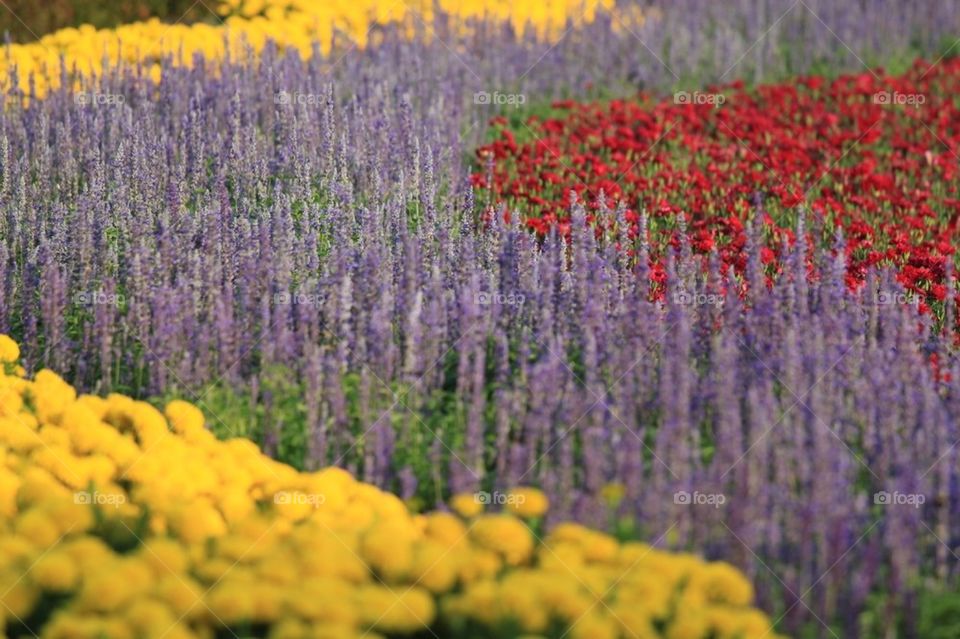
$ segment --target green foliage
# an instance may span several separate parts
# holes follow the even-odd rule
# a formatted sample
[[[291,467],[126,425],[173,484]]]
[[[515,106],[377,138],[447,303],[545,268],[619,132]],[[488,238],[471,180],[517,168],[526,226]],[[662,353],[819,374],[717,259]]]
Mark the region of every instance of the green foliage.
[[[919,621],[918,636],[928,639],[953,639],[960,636],[960,592],[933,592],[921,594],[919,604]]]

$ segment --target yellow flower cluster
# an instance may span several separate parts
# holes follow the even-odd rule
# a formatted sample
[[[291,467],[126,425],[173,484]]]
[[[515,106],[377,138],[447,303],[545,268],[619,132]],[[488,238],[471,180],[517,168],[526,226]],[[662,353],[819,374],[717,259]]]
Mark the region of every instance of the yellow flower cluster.
[[[217,6],[217,24],[165,24],[156,19],[121,26],[115,29],[96,29],[88,25],[63,29],[47,35],[32,43],[6,47],[0,53],[0,82],[8,88],[10,71],[15,68],[19,84],[26,91],[32,74],[36,85],[36,97],[42,97],[59,83],[61,55],[71,73],[75,68],[80,75],[98,75],[106,62],[109,68],[120,63],[145,64],[155,81],[160,75],[159,60],[170,55],[179,63],[190,65],[196,53],[208,60],[222,60],[229,51],[235,60],[251,51],[260,52],[268,40],[284,49],[295,48],[303,58],[311,57],[315,42],[324,54],[330,53],[335,33],[363,48],[375,34],[374,26],[397,24],[411,35],[418,33],[431,37],[437,12],[451,17],[460,28],[468,28],[470,21],[482,19],[509,22],[520,34],[531,28],[541,38],[557,38],[569,22],[580,23],[593,21],[598,11],[612,7],[613,0],[228,0]]]
[[[412,514],[399,499],[334,468],[304,474],[266,457],[247,439],[217,440],[205,429],[203,413],[187,402],[173,401],[161,411],[128,397],[80,395],[57,375],[44,369],[30,380],[14,365],[20,351],[10,338],[0,336],[0,603],[0,634],[65,639],[212,638],[224,635],[300,639],[400,636],[428,631],[438,636],[539,635],[568,630],[572,638],[642,637],[752,639],[771,636],[770,620],[750,607],[753,587],[734,567],[617,540],[575,524],[560,524],[542,541],[523,519],[541,517],[549,504],[540,491],[521,487],[506,494],[514,512],[486,514],[475,508],[467,517],[444,512]]]

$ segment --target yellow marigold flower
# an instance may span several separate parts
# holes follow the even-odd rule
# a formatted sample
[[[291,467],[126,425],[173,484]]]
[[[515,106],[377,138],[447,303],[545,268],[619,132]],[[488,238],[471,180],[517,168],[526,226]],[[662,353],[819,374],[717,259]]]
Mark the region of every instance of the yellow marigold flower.
[[[122,574],[108,564],[100,567],[103,572],[91,575],[85,575],[78,602],[80,609],[90,611],[108,612],[118,610],[135,596],[135,592],[129,588]]]
[[[525,487],[511,489],[506,496],[506,506],[508,510],[521,517],[528,518],[538,518],[543,516],[547,511],[549,507],[549,501],[542,491],[535,488]]]
[[[193,502],[185,505],[173,514],[171,522],[172,527],[179,537],[188,543],[198,542],[211,537],[223,536],[227,531],[225,522],[219,512],[210,505],[202,502]]]
[[[287,591],[285,605],[286,610],[296,616],[313,622],[335,624],[353,627],[358,626],[360,614],[355,604],[353,585],[336,579],[313,579],[308,580],[295,589]]]
[[[192,612],[200,612],[202,605],[202,591],[199,585],[190,577],[186,575],[170,575],[160,578],[155,587],[155,595],[173,610],[177,617],[181,618]]]
[[[20,356],[20,350],[18,344],[8,336],[4,334],[0,334],[0,362],[12,363],[18,360]]]
[[[458,571],[460,580],[467,583],[494,576],[501,570],[503,562],[498,554],[494,551],[481,548],[474,548],[465,552],[459,559]]]
[[[602,613],[592,612],[582,617],[573,624],[570,631],[570,637],[573,639],[616,639],[619,634],[618,628],[616,622],[607,615]]]
[[[38,433],[29,425],[28,420],[17,417],[15,418],[0,418],[0,442],[5,443],[7,447],[18,453],[26,453],[43,444]]]
[[[165,408],[164,413],[174,431],[181,434],[191,434],[204,429],[205,419],[201,410],[192,404],[181,400],[175,400],[168,403]]]
[[[453,515],[443,512],[436,512],[430,514],[425,517],[426,526],[425,531],[426,535],[447,546],[452,546],[462,543],[467,537],[467,528],[461,520]]]
[[[25,580],[19,579],[20,575],[7,575],[0,573],[0,583],[14,585],[5,587],[0,593],[0,608],[5,616],[15,615],[15,617],[24,618],[28,617],[40,598],[40,590]]]
[[[361,586],[357,593],[358,608],[361,613],[363,622],[378,630],[388,633],[410,633],[428,627],[432,623],[436,613],[433,598],[423,589],[416,587],[399,589],[395,592],[380,586]]]
[[[470,531],[471,538],[480,546],[494,551],[501,555],[509,565],[518,565],[530,559],[534,548],[534,542],[529,529],[522,522],[508,515],[488,515],[477,519]]]
[[[46,591],[55,592],[67,592],[73,590],[78,584],[80,580],[80,570],[75,561],[63,550],[50,552],[40,557],[30,570],[29,575],[34,582]]]
[[[14,529],[17,533],[30,540],[39,547],[51,547],[60,540],[61,536],[57,523],[49,516],[40,510],[35,508],[20,515],[14,522]]]
[[[14,472],[0,467],[0,516],[12,519],[15,515],[17,511],[17,494],[22,483],[22,481]]]
[[[225,488],[223,492],[219,497],[217,504],[218,509],[228,524],[233,524],[244,519],[254,511],[255,506],[253,501],[245,490],[238,488],[235,489]]]
[[[91,536],[82,536],[63,541],[63,551],[69,555],[80,567],[83,573],[87,573],[94,567],[104,563],[112,557],[112,550],[99,538]]]
[[[725,562],[714,562],[705,565],[702,569],[694,572],[687,587],[688,589],[702,592],[708,601],[712,603],[746,606],[752,602],[754,595],[753,587],[749,580],[738,570],[733,566]]]
[[[138,633],[146,636],[150,631],[154,631],[162,628],[164,632],[176,622],[177,618],[169,607],[154,599],[137,599],[124,608],[123,616]]]
[[[437,594],[449,591],[455,584],[457,580],[457,572],[456,551],[434,541],[425,541],[416,547],[409,573],[414,582]]]
[[[229,583],[220,583],[206,598],[206,605],[215,617],[221,619],[223,623],[231,625],[248,622],[254,617],[255,604],[253,596],[249,588],[242,585],[236,585]]]
[[[661,635],[656,629],[652,619],[643,609],[629,605],[616,605],[611,608],[613,619],[619,627],[621,635],[633,639],[660,639]]]
[[[451,509],[462,517],[469,519],[479,515],[484,511],[484,506],[481,500],[477,498],[477,495],[473,493],[460,493],[451,498],[449,504]]]
[[[285,618],[272,625],[267,636],[268,639],[307,639],[313,636],[310,626],[306,623],[298,619]]]
[[[250,585],[250,590],[254,600],[253,608],[252,621],[259,623],[265,623],[274,621],[281,617],[283,605],[283,598],[281,589],[274,584],[268,583],[258,582]]]
[[[399,526],[387,524],[379,524],[365,534],[360,547],[362,557],[374,571],[387,581],[398,581],[407,575],[413,563],[413,551],[410,531]]]
[[[185,573],[189,565],[189,561],[186,551],[183,546],[172,539],[156,537],[151,539],[145,540],[137,552],[138,556],[150,567],[156,577],[160,578],[170,575],[180,575]]]
[[[705,615],[700,611],[696,609],[684,608],[683,613],[675,616],[666,629],[665,639],[704,639],[709,631],[709,624]]]

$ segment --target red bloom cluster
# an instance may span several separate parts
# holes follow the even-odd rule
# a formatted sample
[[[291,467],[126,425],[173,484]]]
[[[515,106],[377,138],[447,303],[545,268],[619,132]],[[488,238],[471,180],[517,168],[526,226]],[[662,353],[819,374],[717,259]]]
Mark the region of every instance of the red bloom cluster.
[[[509,127],[505,118],[495,118],[496,140],[477,150],[482,168],[472,177],[476,187],[487,190],[491,200],[521,214],[530,228],[542,234],[554,225],[567,234],[572,196],[590,208],[590,221],[605,229],[616,223],[610,211],[616,201],[628,206],[625,217],[636,234],[640,209],[649,214],[652,244],[667,241],[683,215],[694,249],[704,253],[716,248],[725,263],[740,271],[745,267],[745,220],[757,211],[769,243],[763,254],[763,262],[773,265],[784,242],[793,243],[798,206],[808,210],[821,234],[810,241],[829,241],[838,226],[844,230],[851,286],[859,284],[868,265],[887,264],[898,267],[902,283],[931,300],[945,297],[943,281],[946,259],[954,253],[954,237],[960,214],[957,177],[960,166],[960,60],[918,61],[902,76],[888,76],[882,69],[830,80],[806,76],[789,83],[746,88],[741,82],[657,101],[648,96],[592,104],[555,102],[549,117],[532,116]]]

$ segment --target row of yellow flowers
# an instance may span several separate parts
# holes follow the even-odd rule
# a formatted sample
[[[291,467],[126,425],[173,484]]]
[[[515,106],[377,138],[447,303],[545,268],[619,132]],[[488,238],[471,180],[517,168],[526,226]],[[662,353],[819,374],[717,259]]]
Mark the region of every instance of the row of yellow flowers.
[[[760,639],[773,636],[769,618],[749,606],[754,593],[748,580],[730,565],[657,550],[642,543],[619,543],[608,535],[574,524],[559,524],[542,540],[528,524],[546,513],[548,500],[536,489],[521,487],[507,496],[513,512],[485,513],[480,502],[462,495],[452,500],[453,512],[411,513],[399,499],[334,468],[304,474],[266,457],[248,439],[218,440],[205,428],[202,412],[185,401],[172,401],[162,413],[149,404],[120,395],[82,396],[53,372],[43,370],[30,380],[17,365],[18,346],[6,336],[0,336],[0,621],[8,636],[37,636],[58,639],[213,638],[223,632],[280,639],[403,636],[427,629],[442,636],[547,636],[550,632],[576,638]]]
[[[156,80],[160,73],[159,60],[168,55],[189,65],[196,53],[209,60],[221,60],[229,50],[234,59],[251,51],[259,52],[268,40],[284,48],[296,49],[303,58],[311,57],[315,42],[323,53],[329,53],[336,33],[359,48],[367,45],[376,25],[399,25],[411,33],[432,34],[435,15],[440,12],[465,25],[475,18],[511,23],[520,34],[531,28],[542,38],[557,38],[571,21],[575,24],[594,21],[597,11],[612,8],[613,0],[226,0],[211,11],[211,23],[166,24],[155,19],[110,29],[97,30],[89,26],[63,29],[28,44],[14,44],[0,52],[0,79],[7,87],[9,72],[15,67],[19,85],[27,92],[31,74],[34,78],[36,97],[42,97],[60,82],[61,57],[69,69],[87,75],[97,75],[107,65],[144,63]]]

